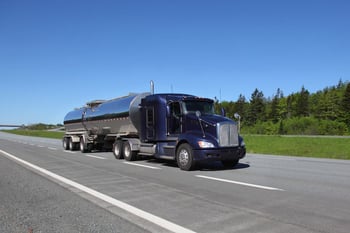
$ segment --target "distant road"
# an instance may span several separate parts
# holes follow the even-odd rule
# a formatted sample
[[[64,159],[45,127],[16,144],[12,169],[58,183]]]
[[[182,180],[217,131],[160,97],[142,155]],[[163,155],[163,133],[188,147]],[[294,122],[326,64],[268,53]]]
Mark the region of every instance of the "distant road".
[[[175,163],[152,160],[129,162],[115,159],[112,153],[93,153],[83,154],[79,152],[63,151],[60,140],[36,138],[0,133],[0,198],[5,201],[0,202],[0,228],[0,232],[22,232],[30,227],[34,228],[34,232],[167,232],[171,229],[176,232],[250,232],[299,232],[303,233],[310,232],[348,233],[350,228],[350,161],[338,160],[250,154],[234,169],[224,170],[220,163],[206,164],[202,169],[190,172],[181,171]],[[70,181],[66,183],[47,174],[52,174]],[[141,210],[140,216],[133,211]],[[50,226],[45,225],[46,221]]]
[[[24,125],[1,125],[0,123],[0,128],[7,127],[12,128],[21,127]]]

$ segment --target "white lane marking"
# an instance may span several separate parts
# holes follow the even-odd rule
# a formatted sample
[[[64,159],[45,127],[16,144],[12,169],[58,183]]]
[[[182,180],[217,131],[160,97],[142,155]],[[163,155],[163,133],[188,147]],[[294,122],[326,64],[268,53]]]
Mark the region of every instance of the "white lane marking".
[[[53,147],[48,147],[48,149],[53,150],[57,150],[57,148]]]
[[[88,157],[90,157],[100,159],[106,159],[106,158],[92,155],[88,154],[85,155]]]
[[[160,169],[162,168],[150,166],[136,163],[128,162],[122,162],[125,164],[136,166],[147,168],[154,169]]]
[[[268,160],[278,160],[293,161],[297,161],[297,160],[296,158],[292,158],[276,157],[265,157],[261,156],[263,157],[254,156],[254,157],[252,156],[251,158],[254,158]]]
[[[236,181],[224,179],[212,177],[200,175],[196,175],[196,177],[208,179],[218,181],[229,183],[240,185],[251,187],[262,189],[276,191],[285,191],[285,190],[278,188],[277,188],[266,186],[259,185],[247,183]]]
[[[88,154],[84,154],[84,156],[85,156],[98,159],[102,159],[103,160],[107,158],[92,155]],[[64,152],[72,154],[76,154],[77,152],[67,150],[63,150]]]
[[[163,228],[173,232],[180,233],[196,233],[189,229],[183,227],[167,220],[142,210],[126,203],[113,198],[109,196],[87,187],[76,182],[56,174],[38,166],[30,163],[0,149],[0,153],[1,153],[10,158],[31,168],[41,173],[51,177],[61,182],[71,186],[108,203],[131,213],[137,216],[155,224]]]
[[[42,148],[46,146],[41,145],[37,145],[37,147]]]
[[[62,150],[67,153],[76,154],[76,152],[72,151]]]

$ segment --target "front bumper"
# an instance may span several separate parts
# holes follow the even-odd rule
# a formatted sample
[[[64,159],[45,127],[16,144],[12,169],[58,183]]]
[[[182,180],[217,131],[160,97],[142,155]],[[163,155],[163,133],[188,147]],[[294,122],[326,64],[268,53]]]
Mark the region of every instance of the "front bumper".
[[[194,159],[195,161],[216,160],[221,160],[219,161],[228,160],[238,160],[244,158],[246,154],[246,148],[244,147],[229,147],[225,148],[219,148],[221,149],[216,148],[212,149],[208,148],[204,149],[194,149],[193,151]]]

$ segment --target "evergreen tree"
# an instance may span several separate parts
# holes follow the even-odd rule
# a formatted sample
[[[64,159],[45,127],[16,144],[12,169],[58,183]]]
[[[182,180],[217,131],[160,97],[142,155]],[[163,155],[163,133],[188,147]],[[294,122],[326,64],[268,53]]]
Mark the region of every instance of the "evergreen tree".
[[[290,118],[296,116],[296,109],[295,104],[296,94],[293,93],[287,97],[286,106],[286,118]]]
[[[234,118],[234,102],[230,101],[231,102],[226,101],[222,101],[221,104],[221,108],[223,108],[225,113],[226,113],[226,117],[228,117],[232,119]],[[222,109],[220,109],[220,114],[222,114]]]
[[[337,89],[340,89],[345,85],[343,81],[341,80],[343,79],[340,79],[337,86]]]
[[[345,90],[342,100],[342,104],[343,116],[343,122],[345,122],[349,128],[350,126],[350,83],[348,83]]]
[[[309,100],[310,108],[310,115],[318,119],[322,119],[321,118],[320,104],[323,93],[322,91],[319,91],[311,95],[310,96]]]
[[[336,120],[339,113],[339,109],[338,98],[336,94],[335,90],[330,90],[326,92],[324,92],[322,96],[320,96],[319,106],[318,107],[320,114],[320,118],[326,120]]]
[[[279,104],[280,100],[283,95],[280,89],[278,88],[276,93],[271,102],[271,109],[269,115],[269,119],[272,120],[273,123],[277,123],[278,122],[280,118],[279,112]]]
[[[282,119],[279,123],[279,125],[278,134],[282,135],[286,133],[285,129],[284,128],[283,120]]]
[[[235,105],[235,112],[236,112],[241,115],[241,116],[243,119],[246,115],[246,111],[248,103],[247,102],[245,96],[244,96],[241,94],[240,94],[238,99]]]
[[[309,91],[304,88],[304,85],[301,90],[297,99],[296,106],[296,110],[297,116],[301,117],[305,116],[309,116]]]
[[[278,103],[277,110],[278,108],[278,115],[280,119],[286,119],[287,117],[288,111],[287,102],[287,98],[286,98],[282,96]]]
[[[262,133],[271,132],[271,125],[275,130],[272,132],[283,134],[297,133],[306,134],[335,134],[342,135],[350,132],[350,85],[349,81],[343,82],[341,79],[337,84],[323,89],[312,94],[303,86],[300,92],[294,93],[284,97],[281,91],[278,89],[275,95],[270,98],[266,99],[261,91],[256,88],[252,94],[248,103],[242,94],[235,103],[228,103],[228,109],[233,112],[229,114],[231,115],[238,111],[241,116],[245,125],[244,129],[252,133]],[[233,109],[231,104],[234,105]],[[344,127],[346,125],[349,127]]]
[[[264,97],[263,93],[256,88],[254,92],[252,93],[250,101],[250,104],[247,117],[247,124],[250,125],[254,125],[258,120],[260,121],[264,121],[265,119],[265,108]]]

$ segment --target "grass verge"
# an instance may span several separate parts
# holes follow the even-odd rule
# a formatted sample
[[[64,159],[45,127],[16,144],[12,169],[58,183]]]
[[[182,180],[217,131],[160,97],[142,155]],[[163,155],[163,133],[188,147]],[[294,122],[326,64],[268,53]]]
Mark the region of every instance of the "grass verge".
[[[56,131],[38,130],[25,130],[15,129],[13,130],[2,130],[2,131],[19,135],[30,136],[41,137],[57,139],[62,139],[64,132],[60,131]]]
[[[324,137],[294,136],[276,136],[254,135],[243,135],[247,148],[247,153],[259,153],[263,154],[284,155],[298,156],[309,157],[321,158],[344,159],[350,159],[350,138],[344,137]]]

